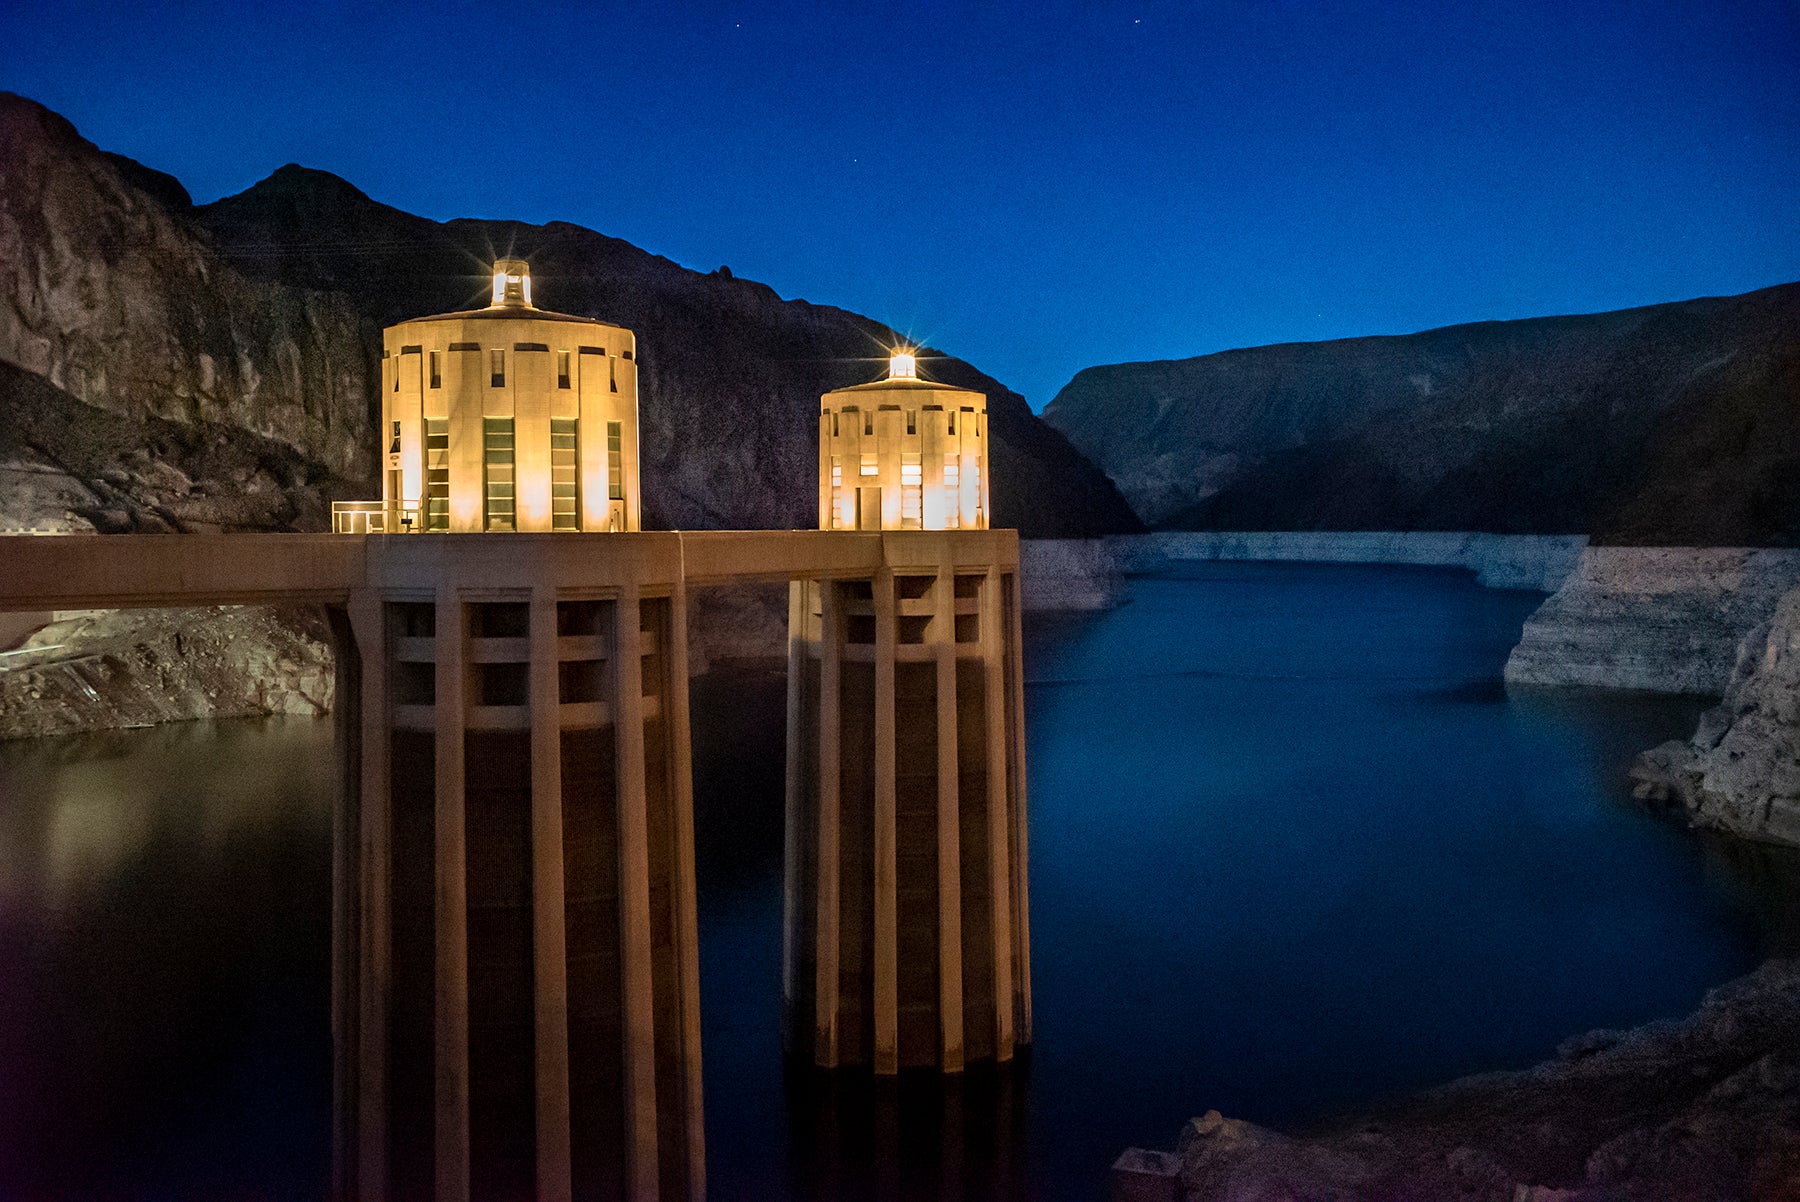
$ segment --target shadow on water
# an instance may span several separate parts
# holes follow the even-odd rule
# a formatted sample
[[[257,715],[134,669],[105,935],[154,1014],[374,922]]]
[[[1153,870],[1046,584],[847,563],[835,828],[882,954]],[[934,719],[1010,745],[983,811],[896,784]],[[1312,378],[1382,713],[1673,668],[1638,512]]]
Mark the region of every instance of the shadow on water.
[[[1690,732],[1701,702],[1611,695],[1507,694],[1499,671],[1538,595],[1480,589],[1464,574],[1412,569],[1232,564],[1134,582],[1132,603],[1107,613],[1027,624],[1035,1046],[1009,1069],[975,1066],[959,1080],[822,1073],[783,1061],[781,982],[784,685],[780,669],[722,668],[693,684],[707,1168],[714,1198],[1103,1197],[1107,1164],[1127,1144],[1166,1145],[1186,1117],[1212,1107],[1256,1121],[1289,1125],[1469,1072],[1531,1064],[1572,1033],[1685,1013],[1706,990],[1777,950],[1800,951],[1800,854],[1692,834],[1630,802],[1623,771],[1637,751]],[[287,719],[0,745],[0,1197],[314,1198],[323,1193],[329,1144],[329,814],[334,780],[329,723]]]
[[[0,744],[0,1197],[317,1197],[325,1188],[329,1139],[329,816],[335,780],[329,721],[291,720],[178,725],[155,730]]]

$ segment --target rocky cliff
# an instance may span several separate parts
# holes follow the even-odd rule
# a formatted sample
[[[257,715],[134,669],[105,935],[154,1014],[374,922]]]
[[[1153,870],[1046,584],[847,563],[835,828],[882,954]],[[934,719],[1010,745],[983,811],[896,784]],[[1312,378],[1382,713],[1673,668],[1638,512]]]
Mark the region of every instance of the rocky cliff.
[[[1525,622],[1521,640],[1506,663],[1505,678],[1509,685],[1579,686],[1718,696],[1729,683],[1741,639],[1770,617],[1780,596],[1800,582],[1800,551],[1783,549],[1664,547],[1588,547],[1568,580]]]
[[[1741,641],[1721,705],[1705,714],[1691,740],[1669,742],[1640,756],[1632,771],[1639,799],[1678,805],[1696,823],[1748,837],[1800,847],[1800,591],[1798,587],[1782,595],[1770,619],[1754,627]]]
[[[1045,417],[1109,474],[1147,522],[1172,528],[1210,530],[1447,530],[1592,535],[1596,542],[1647,545],[1792,545],[1800,540],[1800,283],[1736,295],[1597,314],[1463,325],[1410,335],[1250,348],[1184,360],[1095,367],[1080,372],[1046,408]]]
[[[0,358],[42,378],[84,404],[133,420],[158,419],[191,425],[210,423],[250,432],[294,448],[316,474],[370,477],[374,458],[369,412],[376,359],[367,319],[342,297],[254,278],[226,264],[194,221],[186,193],[173,179],[92,147],[61,117],[23,98],[0,93]]]

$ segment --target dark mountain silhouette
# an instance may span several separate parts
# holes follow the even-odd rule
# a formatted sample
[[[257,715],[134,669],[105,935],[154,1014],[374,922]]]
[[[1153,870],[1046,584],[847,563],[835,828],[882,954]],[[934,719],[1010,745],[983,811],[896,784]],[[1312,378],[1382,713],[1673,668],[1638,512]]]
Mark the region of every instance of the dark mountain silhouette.
[[[1508,533],[1588,533],[1600,542],[1687,545],[1788,545],[1800,541],[1800,284],[1787,284],[1733,297],[1708,298],[1606,313],[1462,325],[1416,334],[1251,348],[1177,361],[1086,368],[1053,399],[1044,416],[1111,475],[1147,522],[1172,528],[1238,530],[1466,530]]]

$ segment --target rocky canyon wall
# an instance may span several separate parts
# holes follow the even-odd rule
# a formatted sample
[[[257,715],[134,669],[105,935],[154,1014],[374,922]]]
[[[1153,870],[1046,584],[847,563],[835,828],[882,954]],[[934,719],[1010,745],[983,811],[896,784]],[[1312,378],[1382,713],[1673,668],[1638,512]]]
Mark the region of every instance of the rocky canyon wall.
[[[1526,621],[1520,642],[1508,659],[1504,675],[1508,685],[1574,686],[1713,696],[1721,695],[1730,681],[1740,640],[1771,616],[1781,595],[1800,582],[1800,550],[1765,548],[1588,547],[1568,580]]]
[[[1639,799],[1678,806],[1693,822],[1746,837],[1800,847],[1800,587],[1781,595],[1770,618],[1756,625],[1740,641],[1721,704],[1704,715],[1691,739],[1668,742],[1641,755],[1631,772]]]

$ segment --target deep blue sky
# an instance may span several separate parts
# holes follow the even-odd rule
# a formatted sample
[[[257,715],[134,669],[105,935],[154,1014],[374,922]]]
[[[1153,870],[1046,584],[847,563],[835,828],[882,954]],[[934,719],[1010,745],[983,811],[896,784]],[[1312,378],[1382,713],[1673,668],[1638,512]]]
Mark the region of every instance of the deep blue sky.
[[[1080,366],[1273,342],[1413,330],[1460,321],[1594,310],[1745,290],[1800,278],[1800,3],[1306,3],[1290,0],[1189,3],[552,5],[81,4],[30,0],[0,12],[0,85],[51,105],[99,144],[177,175],[202,202],[243,189],[289,160],[339,173],[379,200],[434,217],[479,216],[579,222],[705,271],[722,263],[789,296],[847,306],[960,354],[1043,405]]]

